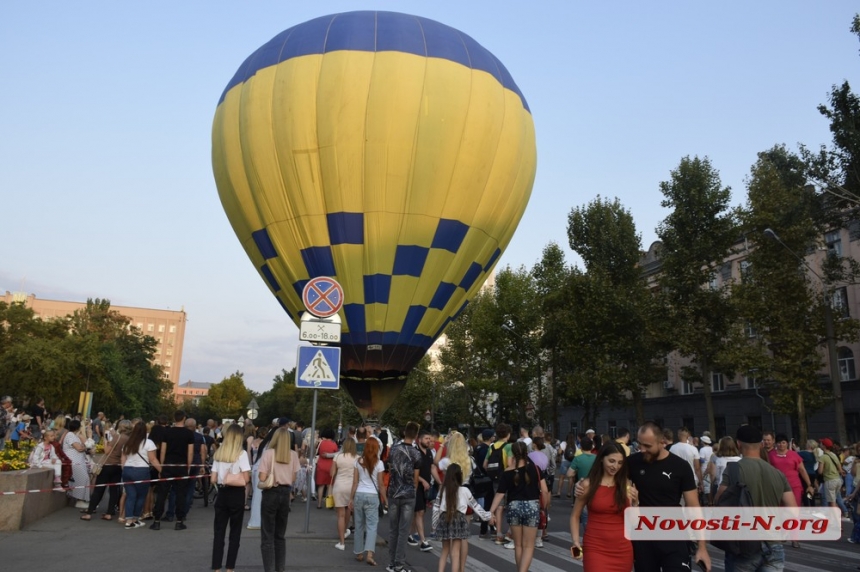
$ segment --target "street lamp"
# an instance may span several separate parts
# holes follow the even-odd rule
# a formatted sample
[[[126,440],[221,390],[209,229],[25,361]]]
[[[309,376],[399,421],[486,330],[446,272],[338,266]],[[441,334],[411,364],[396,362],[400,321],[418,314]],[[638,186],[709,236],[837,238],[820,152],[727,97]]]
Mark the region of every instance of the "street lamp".
[[[835,332],[832,311],[832,297],[827,291],[827,286],[822,276],[817,273],[803,258],[785,244],[771,228],[766,228],[763,232],[765,236],[777,242],[793,255],[821,282],[826,334],[829,361],[829,365],[836,419],[837,431],[840,443],[847,443],[847,435],[841,389],[841,378],[838,365]]]

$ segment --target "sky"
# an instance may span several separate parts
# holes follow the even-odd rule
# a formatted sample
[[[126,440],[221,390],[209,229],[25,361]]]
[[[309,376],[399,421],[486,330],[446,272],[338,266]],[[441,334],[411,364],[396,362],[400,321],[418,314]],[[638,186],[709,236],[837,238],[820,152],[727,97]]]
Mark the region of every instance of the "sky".
[[[294,366],[299,334],[248,260],[221,208],[211,168],[211,125],[219,96],[245,57],[281,31],[317,16],[353,10],[391,10],[432,18],[470,35],[504,63],[529,103],[535,123],[539,164],[531,199],[519,227],[497,267],[533,267],[547,243],[558,242],[575,264],[566,239],[567,214],[598,196],[617,197],[634,216],[645,250],[656,238],[655,228],[666,215],[659,188],[684,156],[708,156],[738,205],[745,200],[745,179],[758,153],[782,142],[795,151],[800,143],[812,148],[831,143],[827,121],[816,111],[833,85],[847,81],[860,88],[860,43],[849,31],[857,1],[598,2],[400,1],[335,2],[183,0],[140,2],[5,2],[0,9],[0,68],[5,78],[0,94],[0,291],[25,291],[40,298],[80,301],[99,296],[119,305],[185,310],[188,316],[181,379],[214,383],[240,370],[249,388],[261,392],[270,388],[275,375]]]

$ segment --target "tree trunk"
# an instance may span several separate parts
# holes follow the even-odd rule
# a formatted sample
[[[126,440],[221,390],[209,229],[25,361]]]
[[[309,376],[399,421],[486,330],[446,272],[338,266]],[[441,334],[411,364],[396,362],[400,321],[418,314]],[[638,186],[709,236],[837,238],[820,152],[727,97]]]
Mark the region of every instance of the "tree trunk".
[[[711,379],[711,371],[710,366],[707,361],[703,360],[701,362],[701,369],[702,379],[706,409],[710,434],[713,436],[717,435],[715,423],[715,418],[712,394]]]
[[[556,437],[561,438],[561,430],[559,422],[559,415],[558,404],[559,398],[557,390],[556,375],[556,351],[553,347],[551,355],[551,376],[550,380],[551,386],[551,409],[553,433]]]
[[[633,397],[637,424],[640,428],[645,422],[644,405],[643,393],[641,386],[637,386],[633,393]],[[633,431],[634,427],[629,429]]]
[[[797,410],[798,420],[799,444],[805,444],[807,439],[808,432],[805,408],[805,402],[802,390],[797,390]]]

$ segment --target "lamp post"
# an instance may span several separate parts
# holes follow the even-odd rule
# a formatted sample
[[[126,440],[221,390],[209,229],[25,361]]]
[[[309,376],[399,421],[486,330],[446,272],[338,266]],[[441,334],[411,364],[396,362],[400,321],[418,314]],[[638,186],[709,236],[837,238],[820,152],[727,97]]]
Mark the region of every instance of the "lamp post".
[[[817,273],[806,261],[806,260],[786,245],[772,229],[766,228],[763,232],[767,237],[777,242],[798,259],[821,283],[825,323],[829,365],[836,419],[836,423],[839,442],[843,444],[847,442],[847,434],[841,388],[841,378],[838,365],[835,332],[832,310],[832,296],[828,293],[826,284],[822,276]]]

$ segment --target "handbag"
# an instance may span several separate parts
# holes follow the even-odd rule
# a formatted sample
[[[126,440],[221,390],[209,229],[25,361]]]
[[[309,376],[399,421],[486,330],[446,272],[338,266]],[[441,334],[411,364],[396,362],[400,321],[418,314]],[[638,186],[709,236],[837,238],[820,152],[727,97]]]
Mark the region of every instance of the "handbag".
[[[325,500],[326,508],[329,509],[333,509],[335,506],[335,501],[333,495],[328,495]]]
[[[102,471],[104,465],[107,459],[113,452],[120,438],[116,437],[113,442],[112,446],[109,452],[104,455],[100,461],[93,466],[91,470],[91,475],[98,476]]]
[[[239,487],[245,487],[246,483],[245,479],[241,471],[234,473],[233,470],[235,467],[235,463],[236,462],[232,463],[228,472],[224,475],[222,484],[226,486]]]
[[[257,484],[258,489],[264,490],[268,490],[273,488],[275,484],[274,473],[273,466],[272,469],[269,473],[264,481],[258,481],[258,486]]]

